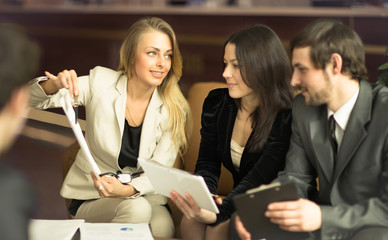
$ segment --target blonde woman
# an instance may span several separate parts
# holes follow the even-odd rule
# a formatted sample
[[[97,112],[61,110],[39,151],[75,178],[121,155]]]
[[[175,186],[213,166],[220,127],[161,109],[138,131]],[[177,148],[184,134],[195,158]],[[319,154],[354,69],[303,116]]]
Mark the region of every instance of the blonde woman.
[[[131,26],[120,50],[120,63],[117,71],[102,67],[94,67],[88,76],[77,77],[75,70],[64,70],[56,76],[48,72],[45,77],[36,78],[31,83],[31,103],[33,107],[42,108],[59,107],[60,92],[69,91],[71,97],[78,96],[80,104],[86,107],[86,132],[85,137],[94,158],[103,173],[114,173],[110,175],[95,176],[91,173],[85,155],[80,151],[66,177],[61,190],[63,198],[72,199],[68,212],[75,218],[81,218],[89,222],[144,223],[150,223],[153,235],[159,237],[172,237],[174,233],[174,226],[166,204],[166,198],[155,193],[151,184],[137,162],[137,158],[151,159],[167,166],[172,166],[178,154],[183,154],[187,147],[186,123],[190,120],[189,106],[177,85],[182,73],[182,58],[176,40],[175,34],[170,25],[161,19],[153,17],[141,19]],[[119,172],[133,174],[133,180],[128,183],[123,183],[116,177]]]

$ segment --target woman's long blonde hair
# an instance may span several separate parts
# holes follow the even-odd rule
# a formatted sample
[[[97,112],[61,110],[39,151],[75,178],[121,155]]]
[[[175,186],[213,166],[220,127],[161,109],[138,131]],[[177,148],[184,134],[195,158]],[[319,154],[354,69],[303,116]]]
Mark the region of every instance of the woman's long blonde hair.
[[[179,155],[182,156],[187,151],[189,134],[191,131],[192,120],[189,106],[179,87],[178,82],[182,75],[182,56],[181,56],[175,34],[172,28],[168,23],[161,19],[156,17],[147,17],[139,20],[132,25],[129,29],[126,37],[120,49],[120,62],[118,67],[118,71],[122,71],[130,79],[134,63],[133,63],[141,36],[146,32],[157,31],[164,33],[169,36],[172,44],[172,48],[173,52],[171,68],[165,79],[163,81],[157,88],[158,91],[169,114],[169,125],[172,130],[173,141],[179,150]]]

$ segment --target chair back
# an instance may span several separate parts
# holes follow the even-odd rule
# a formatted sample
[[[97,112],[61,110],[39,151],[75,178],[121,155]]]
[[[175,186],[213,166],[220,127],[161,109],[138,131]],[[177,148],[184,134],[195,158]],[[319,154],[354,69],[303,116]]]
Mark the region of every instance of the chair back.
[[[201,140],[200,132],[201,126],[201,118],[203,103],[209,92],[214,89],[219,88],[223,88],[227,87],[226,83],[222,82],[200,82],[193,84],[191,88],[189,89],[187,99],[191,109],[193,118],[193,129],[192,134],[189,140],[189,148],[187,152],[184,156],[183,165],[183,169],[190,172],[194,172],[195,167],[198,156],[200,142]],[[232,191],[233,187],[233,181],[232,176],[229,171],[222,166],[221,175],[219,181],[217,193],[225,196]]]

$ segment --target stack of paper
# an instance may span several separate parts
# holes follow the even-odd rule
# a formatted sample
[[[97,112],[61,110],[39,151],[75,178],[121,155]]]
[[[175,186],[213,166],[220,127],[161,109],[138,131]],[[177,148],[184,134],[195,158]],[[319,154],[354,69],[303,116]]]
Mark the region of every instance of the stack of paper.
[[[30,240],[67,240],[78,239],[77,234],[75,238],[76,231],[80,228],[80,239],[83,240],[127,240],[131,239],[135,240],[154,240],[153,239],[148,223],[133,224],[115,223],[85,223],[85,221],[81,219],[67,220],[42,220],[34,219],[30,221],[29,230],[29,236]]]
[[[151,240],[155,238],[153,238],[148,224],[144,223],[140,224],[136,224],[102,223],[85,223],[80,227],[81,233],[81,240],[127,240],[131,239],[142,240]]]
[[[65,220],[48,220],[34,219],[30,221],[29,228],[29,239],[32,240],[71,240],[74,235],[79,227],[85,222],[83,219]]]
[[[79,123],[74,121],[75,119],[75,113],[70,100],[70,96],[68,92],[66,92],[60,99],[62,107],[69,121],[71,127],[79,144],[81,148],[81,149],[87,158],[90,164],[91,168],[96,175],[99,175],[101,172],[91,154],[85,139],[82,133],[81,127],[80,127]]]

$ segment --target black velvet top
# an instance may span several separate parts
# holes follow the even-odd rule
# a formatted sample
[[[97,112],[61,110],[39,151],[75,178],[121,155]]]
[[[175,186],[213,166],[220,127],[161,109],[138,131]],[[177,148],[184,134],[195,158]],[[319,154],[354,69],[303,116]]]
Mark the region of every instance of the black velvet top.
[[[239,171],[235,169],[232,162],[230,145],[234,124],[238,109],[234,101],[229,95],[227,89],[217,89],[210,92],[203,105],[201,124],[201,140],[198,158],[195,170],[195,173],[203,176],[206,183],[211,193],[216,194],[219,179],[221,170],[221,163],[231,172],[234,182],[233,190],[223,201],[219,208],[220,212],[217,216],[217,221],[212,225],[215,225],[230,218],[234,212],[235,208],[232,201],[232,197],[247,190],[258,186],[262,184],[268,184],[277,177],[277,173],[285,168],[285,159],[289,146],[291,134],[291,110],[284,110],[279,112],[274,122],[269,136],[262,150],[258,152],[250,152],[246,149],[244,149],[241,159]],[[252,139],[248,138],[248,142]]]

